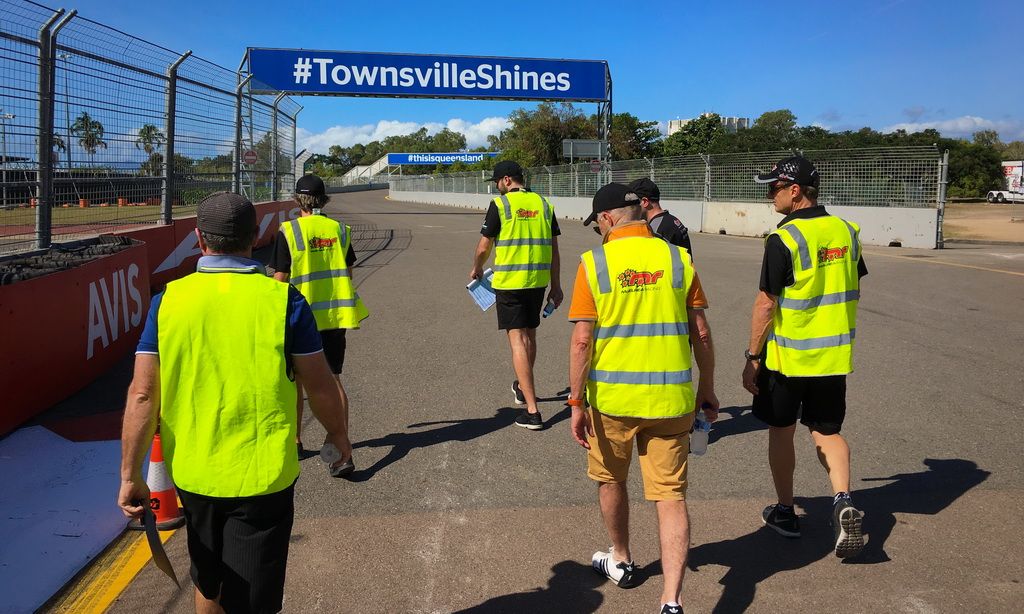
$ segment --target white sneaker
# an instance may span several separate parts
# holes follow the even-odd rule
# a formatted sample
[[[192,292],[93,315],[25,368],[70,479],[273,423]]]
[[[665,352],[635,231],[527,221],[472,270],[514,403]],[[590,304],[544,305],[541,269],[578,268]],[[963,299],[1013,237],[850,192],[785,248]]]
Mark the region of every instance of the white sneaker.
[[[624,562],[616,562],[612,557],[612,547],[607,551],[603,551],[595,552],[592,557],[592,567],[598,573],[604,575],[621,588],[631,588],[637,585],[637,570],[634,561]]]

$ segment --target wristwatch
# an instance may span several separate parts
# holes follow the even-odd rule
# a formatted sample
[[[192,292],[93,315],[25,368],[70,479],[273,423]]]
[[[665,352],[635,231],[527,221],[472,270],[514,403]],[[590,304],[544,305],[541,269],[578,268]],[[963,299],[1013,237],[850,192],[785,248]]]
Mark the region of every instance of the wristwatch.
[[[747,361],[759,361],[763,359],[762,353],[752,354],[750,353],[749,349],[744,350],[744,356]]]
[[[570,398],[566,400],[566,405],[573,407],[577,407],[584,408],[584,399],[574,399]]]

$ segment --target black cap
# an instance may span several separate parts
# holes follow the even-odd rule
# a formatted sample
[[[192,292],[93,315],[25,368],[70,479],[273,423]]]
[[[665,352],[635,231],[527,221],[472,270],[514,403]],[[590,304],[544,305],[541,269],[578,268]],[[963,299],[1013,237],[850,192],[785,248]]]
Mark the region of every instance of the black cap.
[[[777,181],[786,181],[804,186],[818,187],[820,179],[818,172],[813,164],[803,156],[792,156],[778,162],[769,173],[754,176],[754,181],[758,183],[771,183]]]
[[[506,176],[513,177],[523,177],[524,173],[522,168],[517,162],[510,160],[505,160],[497,163],[494,168],[492,176],[489,180],[491,182],[497,181]]]
[[[649,178],[643,177],[630,182],[627,187],[638,196],[641,198],[647,198],[652,201],[656,202],[660,201],[660,191],[656,183]]]
[[[311,173],[300,178],[295,185],[295,193],[316,196],[324,196],[326,193],[325,185],[321,178]]]
[[[239,194],[228,192],[217,192],[207,197],[198,204],[196,221],[199,231],[226,237],[246,237],[256,230],[256,212],[252,203],[247,199]]]
[[[600,188],[594,196],[592,205],[593,211],[589,217],[583,222],[585,226],[595,221],[598,213],[628,206],[640,204],[640,197],[625,185],[617,183],[610,183]]]

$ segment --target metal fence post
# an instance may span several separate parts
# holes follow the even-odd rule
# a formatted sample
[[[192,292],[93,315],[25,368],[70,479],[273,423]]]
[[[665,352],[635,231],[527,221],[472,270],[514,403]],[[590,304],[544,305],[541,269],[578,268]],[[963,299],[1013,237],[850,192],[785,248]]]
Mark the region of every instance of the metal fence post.
[[[937,249],[944,249],[944,243],[943,228],[944,212],[947,196],[949,152],[947,148],[944,152],[939,165],[938,199],[937,210],[937,228],[936,245]]]
[[[291,137],[292,143],[292,154],[296,157],[297,145],[297,117],[303,108],[301,105],[292,117],[292,133]],[[297,168],[293,170],[292,183],[290,192],[294,194],[294,185],[300,176],[301,172],[305,170]]]
[[[165,136],[166,137],[165,156],[163,172],[163,187],[161,205],[161,220],[164,225],[171,225],[173,217],[172,211],[175,188],[175,171],[174,157],[175,153],[177,70],[182,63],[191,55],[192,51],[188,50],[169,66],[167,73]]]
[[[278,158],[279,154],[278,139],[278,115],[279,111],[278,107],[285,94],[281,93],[275,99],[272,110],[271,161],[271,201],[277,201],[278,197]]]
[[[233,164],[233,191],[241,195],[241,166],[242,124],[242,91],[252,78],[252,75],[247,75],[237,86],[235,92],[236,103],[235,108],[235,134]]]
[[[703,198],[705,202],[710,201],[711,197],[711,155],[699,154],[705,163],[704,192]]]
[[[36,248],[45,249],[50,248],[52,233],[53,179],[52,158],[52,129],[54,106],[53,38],[57,32],[50,30],[54,23],[64,14],[65,10],[59,9],[41,26],[38,35],[38,90],[39,95],[38,118],[38,149],[37,153],[39,161],[36,220]],[[62,23],[73,17],[76,12],[72,12]]]
[[[655,181],[655,163],[653,158],[649,159],[645,158],[643,159],[647,160],[650,166],[649,177],[651,181]]]

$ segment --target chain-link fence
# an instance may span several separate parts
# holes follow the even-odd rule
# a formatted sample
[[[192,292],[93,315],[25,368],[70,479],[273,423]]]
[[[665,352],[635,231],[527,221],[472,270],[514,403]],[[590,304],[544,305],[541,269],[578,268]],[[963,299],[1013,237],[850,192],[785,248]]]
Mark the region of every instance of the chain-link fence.
[[[697,155],[612,162],[604,165],[587,163],[527,168],[527,183],[531,189],[547,196],[592,196],[600,186],[610,182],[626,183],[641,177],[649,177],[658,184],[663,200],[703,200],[723,202],[763,202],[767,199],[765,186],[752,182],[753,175],[767,172],[779,160],[794,153],[789,151],[734,154]],[[936,147],[893,147],[885,148],[804,151],[799,152],[815,163],[821,177],[820,203],[827,205],[844,205],[894,207],[936,207],[939,201],[941,157]],[[489,181],[490,170],[445,174],[390,178],[391,190],[488,194],[494,187]]]
[[[186,53],[173,51],[75,14],[23,0],[0,0],[0,213],[0,253],[48,246],[50,242],[127,226],[165,221],[192,211],[195,204],[210,192],[235,189],[257,202],[290,191],[294,181],[295,119],[301,107],[289,98],[250,94],[242,74]]]

